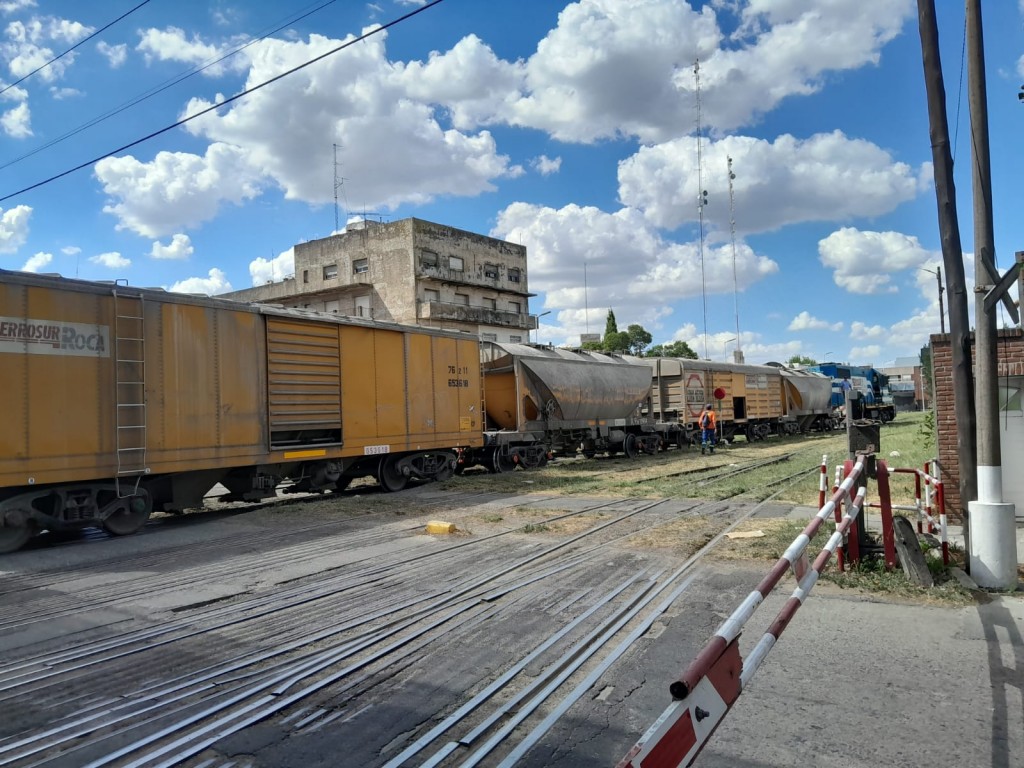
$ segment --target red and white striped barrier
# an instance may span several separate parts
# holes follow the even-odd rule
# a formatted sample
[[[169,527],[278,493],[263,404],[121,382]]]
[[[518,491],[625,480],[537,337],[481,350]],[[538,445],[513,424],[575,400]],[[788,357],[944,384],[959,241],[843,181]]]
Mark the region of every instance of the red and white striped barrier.
[[[891,504],[888,494],[888,478],[886,473],[883,492],[883,476],[879,474],[879,502],[867,506],[881,508],[883,516],[883,536],[891,536],[891,514],[893,510],[914,512],[917,516],[918,533],[924,533],[924,523],[927,523],[929,534],[938,531],[940,539],[942,556],[944,565],[949,565],[948,528],[945,507],[943,482],[937,460],[931,460],[923,470],[912,468],[895,468],[887,471],[894,474],[912,474],[915,478],[915,497],[913,505]],[[885,539],[886,564],[890,567],[888,539]]]
[[[864,469],[865,459],[861,455],[854,466],[850,461],[846,477],[828,502],[824,504],[757,586],[721,626],[695,658],[669,687],[674,700],[619,763],[616,768],[680,768],[691,765],[742,691],[743,686],[753,674],[817,581],[821,569],[852,526],[863,505],[863,488],[858,494],[854,503],[848,506],[841,523],[813,564],[808,566],[806,548],[825,520],[832,516],[839,504],[850,499],[850,491]],[[792,567],[799,586],[769,629],[772,640],[761,639],[745,664],[740,656],[737,641],[745,624],[786,573]]]

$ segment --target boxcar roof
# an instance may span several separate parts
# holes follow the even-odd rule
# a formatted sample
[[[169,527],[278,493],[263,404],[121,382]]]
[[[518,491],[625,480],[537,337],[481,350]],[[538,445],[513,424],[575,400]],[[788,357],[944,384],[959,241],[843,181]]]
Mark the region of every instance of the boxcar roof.
[[[145,288],[108,281],[92,281],[64,277],[58,274],[44,273],[29,273],[0,269],[0,282],[19,285],[105,295],[111,294],[115,288],[123,290],[123,295],[139,296],[162,303],[179,304],[253,313],[315,320],[345,325],[350,325],[406,331],[413,330],[433,335],[461,338],[477,338],[467,332],[393,323],[297,308],[288,308],[281,305],[243,302],[200,294],[189,294],[170,292],[162,288]]]

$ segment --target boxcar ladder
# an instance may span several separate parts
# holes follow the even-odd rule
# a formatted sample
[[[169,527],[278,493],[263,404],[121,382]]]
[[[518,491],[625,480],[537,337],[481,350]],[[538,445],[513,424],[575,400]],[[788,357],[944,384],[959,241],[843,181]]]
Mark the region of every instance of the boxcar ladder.
[[[145,309],[143,295],[119,293],[116,287],[113,292],[114,304],[114,331],[113,335],[115,384],[115,438],[117,469],[115,481],[119,498],[137,493],[139,479],[150,471],[146,465],[147,429],[145,387]],[[121,479],[132,478],[136,480],[130,489],[122,490]]]

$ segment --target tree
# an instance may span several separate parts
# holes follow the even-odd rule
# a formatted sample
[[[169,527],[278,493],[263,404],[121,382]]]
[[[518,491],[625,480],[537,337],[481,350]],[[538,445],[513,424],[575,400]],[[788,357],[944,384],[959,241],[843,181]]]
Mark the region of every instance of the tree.
[[[622,353],[629,352],[631,345],[630,334],[626,332],[617,332],[606,333],[603,342],[603,351],[613,353]]]
[[[671,357],[691,359],[698,359],[698,355],[690,347],[686,341],[676,341],[668,344],[661,344],[651,347],[646,354],[647,357]]]
[[[817,361],[809,356],[799,355],[794,355],[786,361],[789,366],[799,365],[816,365]]]
[[[632,324],[627,327],[628,349],[631,354],[638,356],[643,356],[645,348],[650,344],[653,338],[651,334],[639,324]]]
[[[613,310],[609,308],[607,315],[605,333],[604,335],[606,339],[611,334],[618,333],[618,330],[615,316]]]

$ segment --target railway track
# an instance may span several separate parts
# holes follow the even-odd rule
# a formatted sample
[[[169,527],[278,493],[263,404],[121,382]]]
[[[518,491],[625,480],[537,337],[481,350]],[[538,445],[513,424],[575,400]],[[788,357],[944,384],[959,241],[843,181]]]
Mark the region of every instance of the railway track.
[[[259,722],[286,736],[347,727],[364,707],[380,707],[394,695],[395,681],[414,669],[422,671],[421,654],[444,658],[444,648],[472,648],[486,628],[520,622],[522,614],[554,617],[556,631],[525,633],[530,643],[506,657],[492,676],[481,676],[472,695],[432,728],[416,727],[404,742],[382,733],[373,748],[376,764],[468,765],[511,764],[603,674],[632,649],[640,637],[687,592],[700,559],[736,524],[756,513],[760,504],[737,515],[726,501],[672,504],[664,500],[618,500],[592,504],[548,518],[547,523],[583,515],[607,515],[585,530],[552,543],[539,543],[516,527],[415,553],[353,560],[343,566],[263,593],[188,609],[149,626],[10,661],[0,667],[0,707],[13,715],[0,729],[0,766],[120,766],[221,765],[228,762],[216,747]],[[680,517],[717,514],[724,527],[714,539],[686,562],[668,567],[614,548],[625,539]],[[201,566],[181,578],[200,578],[213,572]],[[623,567],[605,572],[610,551]],[[392,525],[390,536],[408,536],[408,529]],[[26,701],[41,717],[20,712]]]

